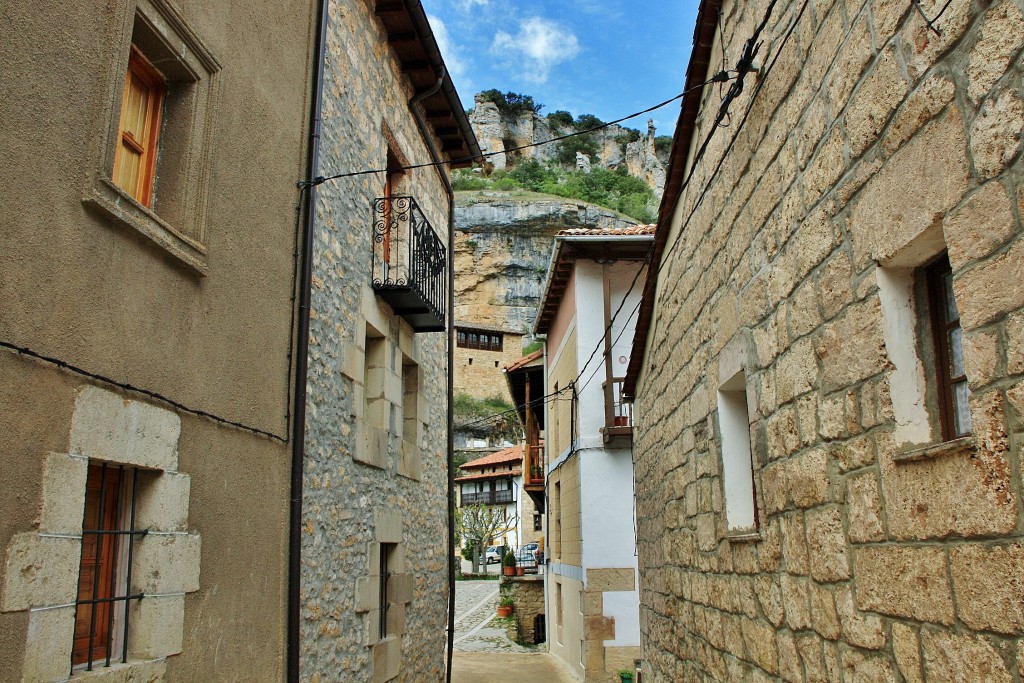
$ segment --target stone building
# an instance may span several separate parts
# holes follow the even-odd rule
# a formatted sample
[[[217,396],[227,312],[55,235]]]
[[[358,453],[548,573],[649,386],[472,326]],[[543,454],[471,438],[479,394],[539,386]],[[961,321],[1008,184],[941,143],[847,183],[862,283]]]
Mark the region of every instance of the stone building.
[[[653,242],[653,225],[618,229],[559,231],[534,333],[545,336],[544,363],[546,379],[546,415],[544,422],[546,469],[547,636],[550,652],[561,659],[577,676],[587,681],[616,682],[618,670],[630,668],[640,653],[640,637],[631,455],[632,417],[631,407],[622,403],[620,391],[633,334],[640,289],[630,285],[644,277],[644,258]]]
[[[683,104],[628,379],[641,418],[635,432],[638,541],[645,680],[924,681],[1017,681],[1024,674],[1021,456],[1024,443],[1024,288],[1021,281],[1024,172],[1021,153],[1024,17],[1019,2],[813,2],[742,3],[705,0],[701,5]],[[745,82],[738,96],[725,95],[730,117],[721,120],[719,86],[698,87],[720,69],[735,67]],[[740,54],[747,40],[760,45],[750,72]]]
[[[503,368],[522,357],[522,332],[488,324],[456,321],[455,384],[456,391],[481,400],[497,396],[507,400],[507,395],[503,380]]]
[[[448,581],[454,551],[449,534],[449,489],[447,372],[450,366],[446,333],[451,325],[452,190],[447,176],[452,159],[465,164],[480,153],[420,3],[413,1],[336,0],[330,4],[319,176],[380,169],[377,173],[338,178],[318,184],[313,267],[303,500],[301,654],[302,677],[312,680],[443,681]]]
[[[535,509],[532,501],[523,495],[523,446],[517,445],[490,454],[464,464],[455,479],[456,489],[456,504],[461,507],[471,505],[483,505],[499,510],[504,524],[488,545],[503,545],[516,550],[526,542],[537,540],[537,534],[532,532],[532,527]]]
[[[6,200],[0,219],[0,410],[0,677],[5,681],[103,680],[208,680],[219,671],[248,682],[285,679],[289,478],[297,181],[305,177],[316,3],[206,3],[189,0],[117,0],[103,3],[6,3],[1,56],[0,192]]]

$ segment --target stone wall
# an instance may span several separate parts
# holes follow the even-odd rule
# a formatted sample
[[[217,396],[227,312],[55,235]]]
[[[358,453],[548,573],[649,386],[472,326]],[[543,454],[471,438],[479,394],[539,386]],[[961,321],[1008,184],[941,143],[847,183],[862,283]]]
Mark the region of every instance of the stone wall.
[[[373,175],[328,182],[318,188],[309,362],[302,549],[302,679],[307,680],[443,680],[448,558],[446,512],[446,358],[444,333],[416,333],[375,294],[371,284],[372,200],[383,195],[384,179]],[[369,5],[361,0],[331,2],[326,81],[320,174],[385,167],[389,145],[411,165],[428,164],[432,159],[407,104],[414,93],[388,46],[386,34]],[[404,173],[402,192],[413,195],[442,242],[447,243],[449,218],[445,190],[435,168],[416,168]],[[387,638],[379,638],[380,551],[389,550],[389,598]],[[404,380],[410,363],[417,364],[416,415],[405,409],[408,387]]]
[[[676,210],[668,244],[683,235],[663,260],[655,316],[637,389],[636,474],[644,672],[651,681],[1019,680],[1024,673],[1021,455],[1024,444],[1024,289],[1021,273],[1024,164],[1021,160],[1023,14],[1019,2],[950,3],[932,33],[909,1],[779,2],[767,25],[757,73],[731,110],[732,127],[718,130]],[[963,331],[973,435],[947,444],[937,437],[934,369],[918,269],[947,249]],[[754,533],[731,534],[725,518],[718,390],[736,369],[744,371],[757,512]],[[726,2],[722,8],[726,59],[732,65],[766,4]],[[716,87],[707,90],[694,137],[696,146],[707,136],[720,100]],[[924,0],[920,9],[934,18],[944,3]],[[717,42],[709,63],[722,61]]]
[[[530,645],[535,643],[534,625],[536,616],[544,613],[544,575],[525,575],[512,577],[502,576],[501,581],[502,593],[509,595],[515,599],[513,614],[515,625],[514,632],[508,635],[526,645]]]

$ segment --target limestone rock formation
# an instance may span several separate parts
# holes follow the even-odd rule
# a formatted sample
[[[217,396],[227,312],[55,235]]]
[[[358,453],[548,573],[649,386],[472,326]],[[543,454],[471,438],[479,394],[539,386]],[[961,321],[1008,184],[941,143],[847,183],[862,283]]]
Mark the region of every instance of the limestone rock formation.
[[[636,221],[607,209],[581,201],[523,192],[472,191],[458,193],[455,214],[456,235],[455,258],[455,319],[472,321],[527,333],[532,327],[549,263],[554,236],[559,230],[571,228],[608,228],[635,225]]]
[[[543,163],[556,157],[558,143],[553,143],[510,152],[505,151],[550,140],[574,131],[574,127],[555,124],[544,116],[528,111],[515,115],[504,115],[495,103],[478,94],[469,118],[483,153],[496,153],[487,159],[497,170],[515,165],[516,160],[529,158]],[[631,175],[644,180],[657,196],[662,196],[665,179],[665,161],[656,154],[654,141],[656,132],[652,121],[648,121],[648,134],[633,142],[623,144],[624,137],[630,134],[628,129],[615,124],[594,132],[599,154],[589,162],[594,167],[612,169],[624,164]]]

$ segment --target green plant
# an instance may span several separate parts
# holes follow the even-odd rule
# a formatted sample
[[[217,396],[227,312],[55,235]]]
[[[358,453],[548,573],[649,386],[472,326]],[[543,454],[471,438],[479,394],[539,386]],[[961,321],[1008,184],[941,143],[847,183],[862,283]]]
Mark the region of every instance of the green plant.
[[[634,677],[634,672],[628,669],[624,669],[617,672],[621,682],[624,683],[633,681]]]
[[[563,110],[557,110],[547,114],[546,119],[553,125],[563,127],[568,127],[574,125],[574,118],[570,112]]]
[[[585,154],[592,158],[597,156],[599,149],[597,141],[593,134],[582,134],[559,141],[556,145],[556,157],[558,161],[564,165],[571,166],[575,166],[577,152]]]
[[[660,157],[667,157],[670,152],[672,145],[672,136],[656,136],[654,142],[656,154]]]
[[[496,89],[489,89],[478,94],[486,101],[489,101],[494,103],[502,114],[516,116],[528,111],[536,114],[540,112],[544,106],[535,102],[531,96],[512,92],[503,93]]]
[[[509,595],[504,595],[499,600],[499,606],[508,607],[513,607],[515,604],[515,599]]]
[[[505,554],[502,561],[502,566],[507,567],[516,567],[516,560],[514,555],[512,551],[508,550]]]
[[[575,127],[580,131],[593,129],[605,125],[605,123],[595,116],[590,114],[582,114],[575,120]]]

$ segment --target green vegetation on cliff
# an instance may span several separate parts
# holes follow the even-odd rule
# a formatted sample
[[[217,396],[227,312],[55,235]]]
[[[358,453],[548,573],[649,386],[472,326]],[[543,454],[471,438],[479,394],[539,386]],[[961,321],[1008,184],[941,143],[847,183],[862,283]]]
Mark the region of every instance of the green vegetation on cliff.
[[[497,170],[487,178],[470,171],[457,171],[452,178],[455,190],[496,190],[505,191],[521,189],[585,201],[612,209],[644,223],[654,222],[654,194],[642,180],[629,175],[623,166],[615,170],[593,169],[589,172],[577,171],[566,171],[556,166],[544,165],[529,158],[508,170]]]

